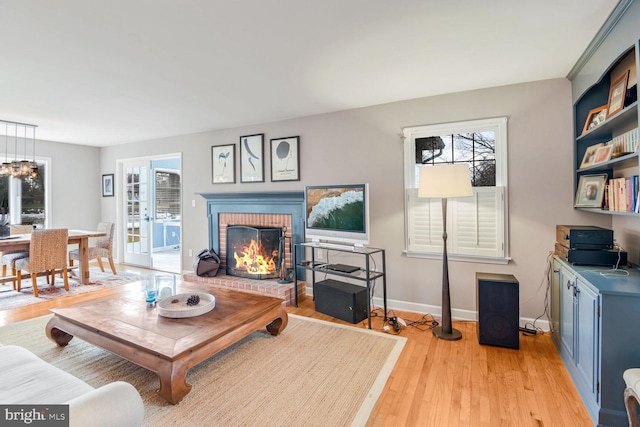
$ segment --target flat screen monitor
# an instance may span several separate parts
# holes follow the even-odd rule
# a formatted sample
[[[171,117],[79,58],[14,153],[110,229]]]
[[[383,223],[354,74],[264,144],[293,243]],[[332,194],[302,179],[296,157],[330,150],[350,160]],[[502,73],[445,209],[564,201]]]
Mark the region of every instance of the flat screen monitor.
[[[308,239],[319,242],[332,242],[350,244],[357,246],[363,246],[369,243],[369,203],[368,184],[355,184],[351,185],[329,185],[307,186],[305,190],[306,219],[305,226],[305,234]]]

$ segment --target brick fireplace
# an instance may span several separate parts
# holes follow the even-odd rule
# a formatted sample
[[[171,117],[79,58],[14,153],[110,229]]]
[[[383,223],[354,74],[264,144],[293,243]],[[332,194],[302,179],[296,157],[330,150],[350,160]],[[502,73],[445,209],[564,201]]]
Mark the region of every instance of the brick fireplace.
[[[262,192],[260,193],[205,193],[199,194],[207,200],[207,205],[209,248],[214,249],[221,259],[221,264],[218,275],[214,277],[199,277],[194,274],[185,274],[185,280],[211,283],[215,286],[231,288],[256,293],[279,297],[284,300],[283,305],[297,305],[297,300],[293,282],[286,284],[278,283],[278,279],[255,280],[250,278],[230,276],[224,274],[227,262],[226,255],[226,230],[229,225],[243,225],[255,227],[286,227],[286,267],[292,268],[293,259],[291,251],[296,243],[304,242],[304,192]],[[299,283],[297,294],[298,298],[304,295],[304,283]],[[299,276],[304,277],[304,271],[298,271]]]

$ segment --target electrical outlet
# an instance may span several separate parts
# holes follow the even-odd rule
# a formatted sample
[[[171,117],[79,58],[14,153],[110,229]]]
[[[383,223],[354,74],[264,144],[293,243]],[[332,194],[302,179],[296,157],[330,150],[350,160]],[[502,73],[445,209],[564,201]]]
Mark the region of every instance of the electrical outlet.
[[[192,249],[190,249],[189,248],[188,253],[191,258],[193,256],[193,252]]]
[[[318,249],[316,252],[316,258],[319,260],[323,260],[323,251],[322,249]]]
[[[196,207],[196,200],[194,199],[192,199],[192,207]]]

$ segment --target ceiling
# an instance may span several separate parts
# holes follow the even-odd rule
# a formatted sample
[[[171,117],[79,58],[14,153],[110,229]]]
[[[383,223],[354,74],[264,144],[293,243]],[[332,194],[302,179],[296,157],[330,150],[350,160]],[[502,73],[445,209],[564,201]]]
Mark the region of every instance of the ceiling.
[[[0,119],[38,125],[36,138],[98,147],[261,123],[428,96],[566,76],[615,7],[617,0],[548,0],[526,1],[498,0],[154,0],[3,0],[0,7]]]

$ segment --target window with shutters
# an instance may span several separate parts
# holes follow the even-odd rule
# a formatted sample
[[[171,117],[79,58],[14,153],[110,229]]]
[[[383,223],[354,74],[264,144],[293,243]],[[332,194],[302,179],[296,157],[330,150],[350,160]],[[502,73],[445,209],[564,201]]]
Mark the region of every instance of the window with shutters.
[[[463,163],[468,165],[473,188],[473,197],[453,198],[447,200],[447,251],[449,259],[455,259],[482,262],[507,263],[509,259],[508,247],[507,194],[507,118],[496,118],[472,121],[403,128],[404,139],[406,251],[408,256],[429,257],[442,257],[442,208],[440,199],[417,198],[420,168],[446,163]]]

